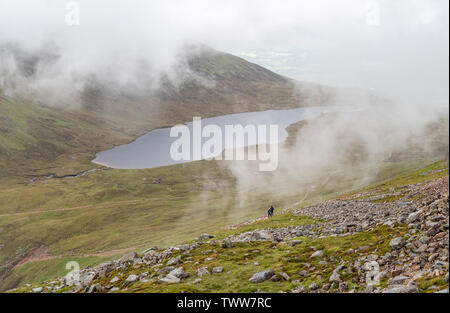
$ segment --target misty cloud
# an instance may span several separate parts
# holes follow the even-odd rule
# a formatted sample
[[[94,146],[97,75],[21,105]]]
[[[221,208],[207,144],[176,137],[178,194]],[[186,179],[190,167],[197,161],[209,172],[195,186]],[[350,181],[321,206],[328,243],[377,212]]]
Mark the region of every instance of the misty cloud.
[[[359,0],[280,1],[212,1],[208,0],[188,1],[128,1],[80,0],[80,26],[68,26],[65,22],[67,1],[49,0],[38,1],[28,0],[3,0],[0,5],[0,46],[14,44],[28,53],[41,51],[50,45],[57,48],[59,56],[56,64],[49,69],[40,68],[41,82],[32,81],[36,88],[43,88],[47,84],[55,83],[58,88],[80,89],[79,82],[83,77],[112,78],[119,85],[138,85],[142,61],[147,64],[147,75],[153,77],[158,73],[171,70],[177,59],[180,48],[187,43],[201,43],[229,52],[256,51],[256,55],[269,51],[271,58],[248,58],[254,61],[304,81],[376,90],[378,93],[404,101],[431,99],[436,102],[448,104],[448,31],[448,1],[440,0],[363,1]],[[378,8],[380,25],[371,25],[367,23],[374,6]],[[8,58],[2,57],[1,68],[8,67]],[[277,64],[277,60],[286,60],[282,67]],[[289,52],[292,56],[288,57],[279,51]]]

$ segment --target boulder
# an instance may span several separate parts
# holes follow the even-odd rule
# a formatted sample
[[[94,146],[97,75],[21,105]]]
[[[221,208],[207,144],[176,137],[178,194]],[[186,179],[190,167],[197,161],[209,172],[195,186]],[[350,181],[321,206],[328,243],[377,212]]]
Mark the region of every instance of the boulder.
[[[335,283],[335,282],[337,283],[341,281],[340,275],[338,271],[335,270],[330,277],[329,280],[330,283]]]
[[[181,261],[181,257],[180,255],[174,258],[169,259],[167,262],[167,266],[176,265]]]
[[[309,272],[305,270],[303,270],[299,272],[299,274],[300,276],[305,277],[309,276]]]
[[[260,283],[265,281],[269,279],[273,276],[275,275],[275,271],[271,269],[264,271],[255,273],[249,280],[253,283]]]
[[[137,275],[131,274],[133,275],[129,275],[127,279],[124,281],[127,283],[133,283],[137,281],[139,279]]]
[[[163,277],[159,278],[158,282],[161,283],[180,283],[181,279],[170,274],[167,275]]]
[[[324,254],[323,251],[319,250],[315,252],[311,255],[310,259],[311,258],[318,258],[323,257]]]
[[[103,286],[101,284],[97,283],[93,285],[89,288],[88,293],[101,292],[104,290]]]
[[[293,247],[297,245],[299,245],[303,243],[303,241],[299,240],[292,240],[294,241],[289,241],[288,244],[289,245],[292,247]]]
[[[388,284],[391,285],[401,285],[405,283],[405,281],[409,279],[409,277],[403,275],[399,275],[399,276],[394,277],[389,280]]]
[[[398,250],[402,248],[406,243],[403,237],[398,237],[396,238],[391,240],[389,245],[390,245],[391,250]]]
[[[227,239],[224,240],[219,243],[220,247],[225,248],[233,248],[233,244],[231,240]]]
[[[210,275],[210,273],[207,267],[203,267],[197,270],[197,276],[201,277],[205,275]]]
[[[407,217],[406,222],[407,223],[409,224],[414,222],[417,221],[421,213],[422,212],[419,211],[412,213]]]
[[[419,292],[419,290],[417,286],[413,285],[409,285],[407,286],[401,286],[391,287],[384,290],[383,291],[382,293],[415,293]]]
[[[346,282],[342,282],[338,285],[340,286],[338,287],[340,292],[344,292],[348,291],[349,287],[348,283]]]
[[[184,279],[189,277],[190,275],[190,274],[184,271],[183,267],[180,267],[175,269],[168,274],[168,276],[172,276],[176,277],[180,279]]]
[[[220,267],[215,267],[212,269],[212,273],[222,273],[224,269],[222,266],[218,266]]]
[[[201,234],[198,238],[198,239],[204,241],[202,240],[207,240],[215,237],[212,235],[210,235],[206,233],[203,234]]]
[[[167,274],[174,270],[176,268],[172,266],[166,266],[168,267],[161,268],[157,270],[157,275],[166,274]]]
[[[137,253],[136,252],[132,252],[130,253],[129,253],[123,256],[119,261],[121,263],[128,263],[133,262],[134,259],[138,257]]]

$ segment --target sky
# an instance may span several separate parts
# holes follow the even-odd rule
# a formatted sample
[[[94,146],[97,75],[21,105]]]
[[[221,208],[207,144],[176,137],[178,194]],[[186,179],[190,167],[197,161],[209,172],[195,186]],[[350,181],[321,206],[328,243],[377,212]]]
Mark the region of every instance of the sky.
[[[83,0],[75,1],[53,0],[0,0],[0,43],[15,42],[32,51],[50,45],[56,45],[63,56],[61,69],[53,70],[52,77],[67,76],[94,70],[108,72],[112,63],[118,68],[114,75],[120,79],[130,79],[126,69],[133,59],[144,58],[150,60],[156,69],[168,68],[174,61],[179,47],[186,43],[202,43],[217,49],[232,53],[282,74],[303,81],[310,81],[334,86],[355,87],[374,90],[400,101],[432,101],[448,104],[449,4],[447,0],[229,0],[194,0],[190,1],[174,0],[157,1],[133,0]],[[79,18],[72,18],[79,11]]]

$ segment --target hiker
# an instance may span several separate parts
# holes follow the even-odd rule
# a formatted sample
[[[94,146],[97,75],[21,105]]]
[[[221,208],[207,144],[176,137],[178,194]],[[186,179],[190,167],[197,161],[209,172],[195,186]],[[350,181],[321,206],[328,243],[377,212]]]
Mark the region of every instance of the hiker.
[[[268,216],[269,218],[273,216],[274,211],[274,207],[272,205],[268,211]]]

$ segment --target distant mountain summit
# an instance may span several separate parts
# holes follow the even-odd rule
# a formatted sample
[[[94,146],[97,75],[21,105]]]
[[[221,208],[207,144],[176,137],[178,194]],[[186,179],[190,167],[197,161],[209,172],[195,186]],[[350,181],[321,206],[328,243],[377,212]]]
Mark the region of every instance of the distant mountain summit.
[[[227,53],[221,52],[205,46],[198,47],[200,48],[191,47],[191,51],[187,55],[187,62],[191,70],[204,77],[218,81],[232,80],[236,79],[257,82],[263,82],[286,83],[290,80],[256,64],[251,63],[239,57]]]

